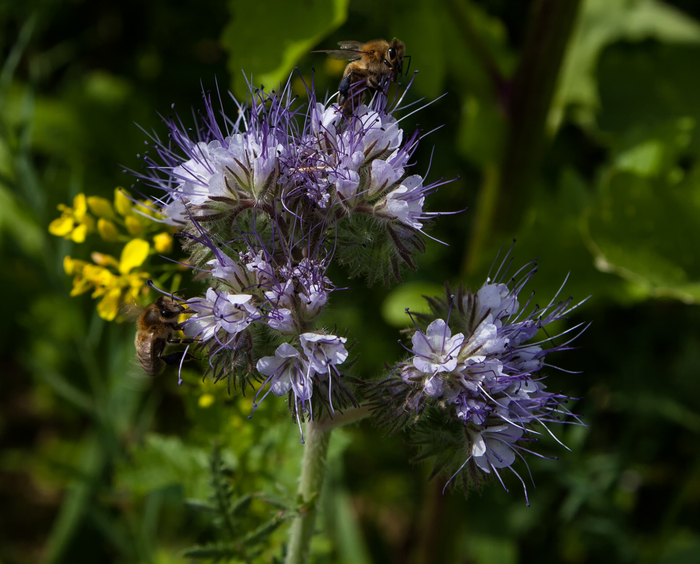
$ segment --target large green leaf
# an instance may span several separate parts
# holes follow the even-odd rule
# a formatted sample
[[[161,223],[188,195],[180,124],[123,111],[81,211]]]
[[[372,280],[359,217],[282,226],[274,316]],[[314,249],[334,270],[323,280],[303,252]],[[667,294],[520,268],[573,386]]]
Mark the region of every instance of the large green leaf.
[[[577,121],[583,125],[590,126],[595,123],[595,113],[600,108],[595,70],[600,55],[606,46],[621,40],[639,41],[643,39],[651,38],[666,42],[689,43],[700,43],[700,24],[669,5],[658,0],[586,0],[583,4],[573,36],[564,62],[557,92],[551,109],[549,121],[552,129],[557,127],[568,105],[575,107]]]
[[[571,295],[577,302],[590,296],[594,300],[611,299],[618,302],[628,303],[639,299],[638,292],[622,279],[597,269],[583,236],[583,219],[591,204],[590,188],[584,179],[573,169],[565,168],[560,175],[556,187],[547,190],[543,184],[535,194],[525,214],[523,223],[519,231],[513,234],[515,242],[511,254],[515,271],[531,260],[537,260],[538,272],[525,291],[536,291],[534,303],[545,304],[560,288],[568,275],[568,279],[559,297],[561,300]],[[478,288],[495,265],[499,265],[510,243],[508,239],[495,242],[483,252],[482,262],[467,282],[474,288]]]
[[[688,302],[697,302],[700,298],[700,263],[697,252],[700,235],[700,171],[696,169],[679,183],[681,173],[653,178],[624,171],[612,172],[591,212],[588,222],[591,248],[596,256],[596,263],[601,270],[613,272],[634,283],[650,295],[675,297]]]
[[[622,143],[628,147],[642,136],[665,136],[671,145],[677,145],[677,140],[665,133],[661,134],[656,132],[660,127],[675,127],[675,120],[684,119],[696,122],[700,120],[700,45],[668,45],[650,41],[639,44],[619,44],[606,49],[601,58],[598,71],[602,109],[598,123],[609,139],[612,133],[615,144]],[[695,134],[694,151],[700,150],[696,132],[687,128],[676,132],[681,135]]]
[[[349,0],[310,0],[294,4],[281,0],[269,0],[262,2],[248,2],[230,0],[231,20],[223,31],[222,42],[229,53],[228,67],[233,76],[234,92],[243,99],[247,90],[241,72],[252,79],[254,85],[263,85],[269,89],[277,89],[279,84],[284,82],[299,59],[313,48],[320,40],[342,24],[346,19]]]

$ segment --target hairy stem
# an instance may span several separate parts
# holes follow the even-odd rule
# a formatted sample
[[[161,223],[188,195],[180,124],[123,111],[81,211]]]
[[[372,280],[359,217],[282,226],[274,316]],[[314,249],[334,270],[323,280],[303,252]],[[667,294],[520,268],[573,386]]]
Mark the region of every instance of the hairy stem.
[[[304,437],[305,442],[300,483],[298,493],[302,508],[292,524],[289,547],[285,564],[302,564],[307,563],[311,539],[314,533],[314,525],[322,486],[326,468],[326,460],[331,432],[329,428],[320,423],[311,421],[306,424]]]
[[[329,417],[325,417],[316,423],[318,429],[329,432],[333,429],[357,422],[370,416],[371,414],[369,407],[365,406],[355,407],[344,410],[342,414],[338,412],[332,419]]]

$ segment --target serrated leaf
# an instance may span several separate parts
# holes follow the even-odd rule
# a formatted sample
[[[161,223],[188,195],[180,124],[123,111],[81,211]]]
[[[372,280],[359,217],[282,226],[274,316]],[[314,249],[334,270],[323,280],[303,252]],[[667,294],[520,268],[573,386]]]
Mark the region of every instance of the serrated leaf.
[[[252,546],[263,541],[268,537],[281,525],[286,521],[295,517],[297,513],[280,513],[241,539],[240,544],[247,546]]]
[[[210,558],[216,561],[233,558],[242,555],[241,547],[236,543],[211,543],[209,544],[190,548],[183,551],[183,556],[190,558]]]
[[[235,501],[235,502],[231,507],[229,512],[232,517],[240,518],[244,515],[251,503],[253,498],[252,494],[248,494]]]

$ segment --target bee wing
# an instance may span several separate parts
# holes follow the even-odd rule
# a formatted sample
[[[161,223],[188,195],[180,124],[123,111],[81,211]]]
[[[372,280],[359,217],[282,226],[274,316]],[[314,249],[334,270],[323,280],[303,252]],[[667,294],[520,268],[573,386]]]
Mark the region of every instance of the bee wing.
[[[364,43],[356,41],[342,41],[338,43],[341,49],[313,51],[311,52],[319,52],[328,54],[332,58],[340,60],[355,60],[361,58],[365,53],[362,49]]]
[[[356,60],[361,58],[364,52],[355,50],[343,49],[338,50],[323,50],[311,51],[314,53],[324,53],[328,54],[331,58],[339,60]]]
[[[347,50],[362,51],[362,46],[363,48],[364,43],[356,41],[342,41],[338,43],[342,51],[343,50]]]
[[[135,302],[131,302],[122,304],[119,309],[119,317],[125,318],[134,321],[141,315],[145,308]]]

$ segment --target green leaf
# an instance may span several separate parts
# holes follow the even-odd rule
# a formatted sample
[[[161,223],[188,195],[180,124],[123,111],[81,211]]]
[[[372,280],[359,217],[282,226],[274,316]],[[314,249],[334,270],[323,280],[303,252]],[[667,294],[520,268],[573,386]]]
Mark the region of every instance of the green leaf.
[[[395,327],[409,327],[412,323],[410,318],[405,311],[408,307],[412,312],[429,313],[430,309],[427,302],[422,296],[444,295],[444,288],[438,285],[418,282],[402,284],[391,291],[382,304],[382,316],[387,323]]]
[[[680,181],[681,171],[654,178],[637,175],[626,171],[613,171],[605,182],[588,218],[589,245],[594,252],[598,269],[615,273],[636,285],[641,293],[651,296],[664,296],[677,298],[687,302],[700,301],[700,263],[697,259],[698,227],[700,223],[700,172],[697,168]]]
[[[567,168],[562,171],[555,189],[550,191],[540,187],[524,216],[525,220],[519,231],[514,234],[515,243],[512,255],[516,269],[535,258],[538,262],[538,272],[526,289],[536,290],[535,303],[547,302],[558,291],[568,274],[568,280],[560,298],[573,296],[576,302],[591,296],[595,299],[610,298],[620,302],[628,302],[640,299],[636,294],[631,293],[625,282],[607,272],[596,269],[584,235],[584,217],[591,204],[590,188],[582,177],[572,169]],[[508,241],[501,240],[496,242],[483,253],[483,262],[467,282],[472,287],[478,287],[485,279],[497,255],[502,257]]]
[[[150,491],[166,487],[172,484],[181,484],[187,497],[205,499],[209,494],[209,457],[206,449],[183,444],[179,438],[150,434],[146,440],[146,444],[133,450],[129,462],[122,462],[117,470],[116,481],[118,487],[128,489],[137,494],[144,495]]]
[[[602,111],[599,118],[599,127],[610,137],[617,141],[623,136],[661,135],[656,130],[676,120],[686,120],[685,125],[677,123],[671,125],[678,128],[677,134],[687,137],[695,122],[700,122],[700,98],[697,94],[700,89],[700,74],[689,69],[697,69],[697,62],[700,58],[700,46],[674,45],[665,45],[652,42],[646,42],[641,44],[619,44],[606,50],[601,58],[598,73]],[[697,134],[684,144],[700,151],[700,141]],[[679,140],[669,137],[673,145],[679,145]],[[631,139],[632,143],[637,143],[639,139]]]
[[[238,97],[245,97],[247,88],[241,76],[242,70],[248,78],[252,75],[253,85],[263,84],[269,89],[277,89],[279,84],[285,81],[299,59],[315,47],[319,41],[341,25],[346,19],[349,0],[308,0],[291,6],[284,0],[269,0],[262,2],[239,2],[232,0],[229,4],[232,18],[222,34],[222,43],[229,53],[228,67],[234,78],[234,91]]]
[[[420,70],[419,79],[414,83],[415,87],[420,94],[432,99],[442,94],[443,83],[446,70],[446,61],[442,51],[444,43],[441,39],[444,31],[441,21],[444,16],[441,4],[430,4],[426,2],[419,2],[413,9],[397,10],[395,26],[397,37],[403,41],[407,47],[406,55],[411,56],[411,66],[409,74],[416,70]],[[404,78],[401,82],[408,82],[411,76]],[[407,70],[408,61],[404,61],[404,69]]]
[[[583,4],[562,69],[558,88],[550,111],[549,124],[552,130],[557,128],[567,107],[575,106],[575,118],[581,125],[592,126],[595,122],[595,115],[600,106],[595,72],[599,57],[605,47],[621,40],[638,41],[650,38],[665,42],[686,43],[700,43],[700,23],[660,0],[586,0]]]
[[[463,103],[457,145],[460,152],[474,164],[480,166],[499,161],[501,154],[507,130],[507,123],[503,112],[498,109],[492,101],[480,99],[473,96],[466,96]]]

